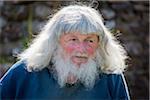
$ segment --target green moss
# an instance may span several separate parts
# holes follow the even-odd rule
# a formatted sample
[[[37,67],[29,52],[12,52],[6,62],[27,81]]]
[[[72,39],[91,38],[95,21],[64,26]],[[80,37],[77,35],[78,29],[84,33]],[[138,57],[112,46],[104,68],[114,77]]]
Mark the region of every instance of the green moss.
[[[29,37],[25,37],[21,39],[21,41],[23,45],[23,49],[25,49],[29,47],[29,42],[30,44],[31,40]]]
[[[0,56],[0,64],[10,63],[14,62],[14,58],[9,56]]]

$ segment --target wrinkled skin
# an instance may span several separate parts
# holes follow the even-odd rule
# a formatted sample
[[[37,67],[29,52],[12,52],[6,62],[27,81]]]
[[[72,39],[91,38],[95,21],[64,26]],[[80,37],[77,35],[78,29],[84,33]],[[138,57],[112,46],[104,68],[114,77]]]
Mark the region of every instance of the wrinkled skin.
[[[60,44],[62,47],[64,51],[63,54],[64,59],[69,56],[72,62],[77,65],[80,66],[80,64],[83,64],[87,62],[89,58],[91,58],[95,57],[95,52],[98,47],[98,43],[99,39],[97,35],[93,33],[94,34],[81,34],[77,32],[76,33],[72,33],[64,34],[60,37]]]

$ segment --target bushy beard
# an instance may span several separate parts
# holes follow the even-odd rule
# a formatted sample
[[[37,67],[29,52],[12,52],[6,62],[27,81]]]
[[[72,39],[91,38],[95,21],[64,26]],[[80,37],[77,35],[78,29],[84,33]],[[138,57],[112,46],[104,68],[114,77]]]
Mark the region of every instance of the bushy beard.
[[[61,86],[59,87],[64,87],[67,82],[67,77],[71,74],[75,76],[78,80],[80,82],[87,88],[92,88],[94,86],[95,82],[98,77],[98,69],[99,67],[97,62],[96,59],[89,58],[87,62],[83,64],[79,65],[81,66],[79,67],[70,60],[70,57],[66,57],[66,59],[63,59],[62,54],[62,52],[64,52],[62,48],[60,48],[62,47],[58,48],[53,57],[53,60],[52,61],[54,65],[55,74],[57,78],[58,84]]]

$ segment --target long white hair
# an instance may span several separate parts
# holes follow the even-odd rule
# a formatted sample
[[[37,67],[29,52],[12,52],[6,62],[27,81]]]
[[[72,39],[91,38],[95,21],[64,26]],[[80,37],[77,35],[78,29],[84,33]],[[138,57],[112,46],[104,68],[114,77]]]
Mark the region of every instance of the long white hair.
[[[101,59],[99,59],[99,65],[101,69],[102,72],[107,73],[118,73],[123,72],[126,67],[125,59],[126,60],[127,59],[126,52],[124,49],[117,40],[103,24],[103,20],[100,14],[94,9],[86,6],[70,5],[72,6],[65,7],[63,8],[50,19],[42,30],[40,34],[35,38],[29,48],[28,48],[17,57],[22,60],[26,60],[27,64],[27,70],[29,71],[40,70],[48,66],[52,59],[53,55],[56,50],[59,43],[59,39],[62,34],[69,33],[78,32],[82,34],[89,34],[94,33],[98,35],[99,37],[99,47],[98,49]]]

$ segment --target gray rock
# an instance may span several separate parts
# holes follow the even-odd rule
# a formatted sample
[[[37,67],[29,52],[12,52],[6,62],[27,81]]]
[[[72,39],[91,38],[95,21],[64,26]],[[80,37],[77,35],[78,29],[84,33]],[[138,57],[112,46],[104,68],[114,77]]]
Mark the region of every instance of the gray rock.
[[[23,21],[21,24],[21,31],[23,36],[28,36],[28,22],[27,21]]]
[[[116,27],[116,22],[113,20],[109,20],[111,21],[106,21],[105,23],[107,28],[110,29],[112,29]]]
[[[2,28],[6,25],[7,21],[2,17],[0,17],[0,35],[2,31]]]
[[[143,50],[141,43],[140,43],[136,41],[129,41],[131,42],[128,41],[125,45],[125,47],[127,50],[131,55],[136,56],[140,55],[140,54]]]
[[[111,19],[115,17],[115,12],[113,10],[109,9],[102,9],[102,11],[101,11],[103,16],[104,16],[105,19]]]
[[[32,26],[32,30],[34,34],[38,34],[43,27],[44,27],[45,23],[46,22],[36,20],[34,22],[33,20]]]
[[[36,5],[35,8],[35,16],[42,19],[46,19],[51,13],[51,12],[50,8],[44,5]]]
[[[4,1],[0,1],[0,8],[4,5]]]
[[[122,12],[117,14],[117,17],[120,18],[125,22],[132,22],[134,20],[139,20],[140,19],[139,16],[136,16],[135,18],[135,13],[134,12],[130,10],[131,11]]]
[[[14,5],[6,5],[2,7],[2,11],[3,9],[2,14],[4,16],[9,20],[16,20],[14,21],[18,20],[16,21],[21,21],[25,19],[27,19],[28,12],[27,11],[27,6],[25,6],[21,5],[23,6],[16,5],[18,6]]]
[[[144,11],[148,10],[145,6],[140,4],[136,4],[135,6],[134,4],[134,9],[138,11]]]
[[[2,32],[0,37],[3,39],[0,41],[6,42],[11,41],[15,41],[20,38],[22,37],[21,30],[21,26],[20,28],[21,24],[19,24],[21,23],[11,22],[7,24],[4,28]]]
[[[123,2],[122,1],[118,1],[116,2],[112,2],[112,5],[111,5],[113,9],[118,10],[116,11],[121,11],[131,9],[132,8],[132,4],[131,3],[127,1]]]
[[[17,48],[19,50],[21,50],[22,46],[22,43],[20,42],[8,42],[10,43],[0,44],[1,49],[0,50],[0,56],[3,56],[1,55],[6,56],[13,56],[13,53],[16,53],[16,50],[15,52],[13,51]],[[20,52],[18,51],[17,51],[18,53]]]
[[[132,28],[130,29],[134,28],[138,28],[140,25],[138,20],[134,20],[129,23],[127,24]]]

